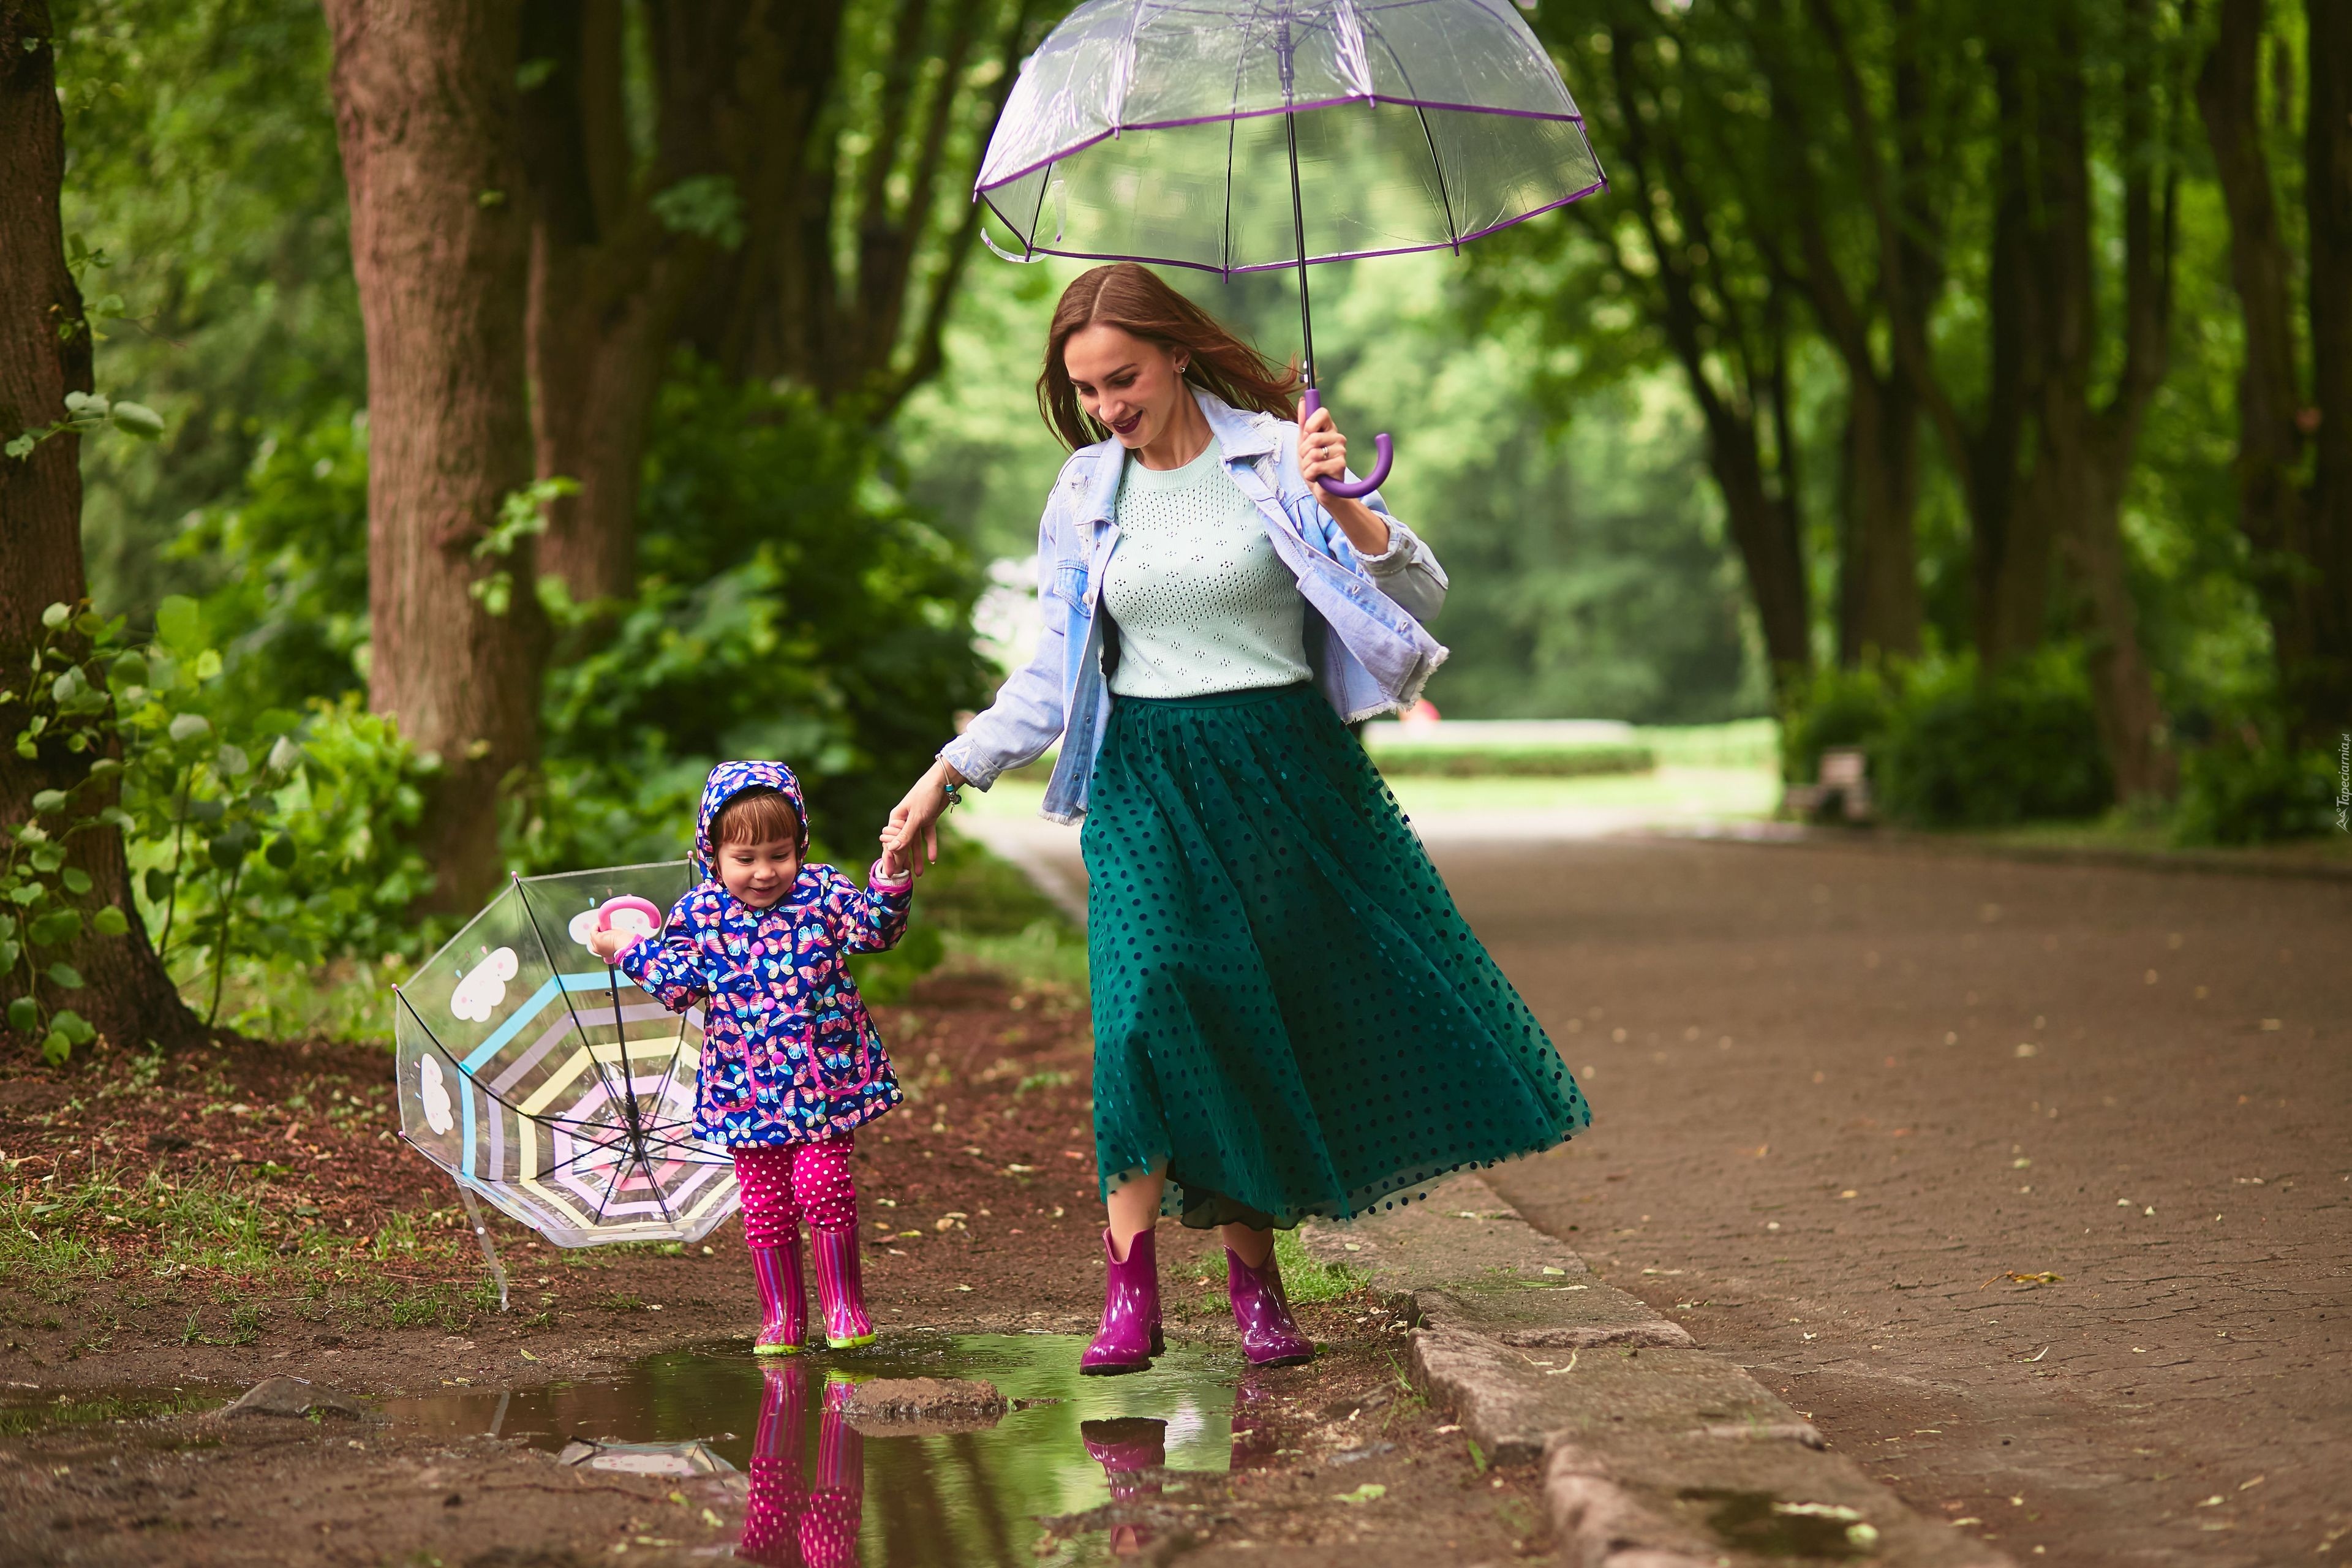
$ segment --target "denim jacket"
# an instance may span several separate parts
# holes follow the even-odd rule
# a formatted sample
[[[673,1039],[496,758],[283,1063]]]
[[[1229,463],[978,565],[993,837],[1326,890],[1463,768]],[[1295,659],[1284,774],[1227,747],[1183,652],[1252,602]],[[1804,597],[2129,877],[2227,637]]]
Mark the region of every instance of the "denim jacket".
[[[1390,521],[1391,547],[1380,556],[1359,556],[1321,505],[1298,468],[1297,424],[1235,409],[1211,393],[1193,389],[1234,484],[1251,502],[1307,603],[1305,649],[1317,685],[1344,721],[1352,722],[1411,706],[1449,651],[1423,629],[1444,603],[1448,580],[1426,544],[1391,518],[1376,492],[1367,503]],[[1097,614],[1103,574],[1120,536],[1113,517],[1126,452],[1114,439],[1073,453],[1055,483],[1041,521],[1038,557],[1042,631],[1035,658],[1004,682],[992,704],[939,754],[983,791],[1005,770],[1024,764],[1062,742],[1041,812],[1049,819],[1070,824],[1082,818],[1111,698],[1101,668],[1103,632]]]

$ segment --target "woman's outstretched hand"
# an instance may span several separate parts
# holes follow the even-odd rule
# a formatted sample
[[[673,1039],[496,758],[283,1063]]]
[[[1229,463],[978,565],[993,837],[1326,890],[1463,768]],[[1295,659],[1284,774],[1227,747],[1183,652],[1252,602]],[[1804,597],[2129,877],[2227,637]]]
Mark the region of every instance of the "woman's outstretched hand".
[[[948,806],[947,786],[965,783],[962,776],[942,759],[934,763],[893,810],[881,839],[884,849],[919,877],[938,858],[938,821]]]
[[[1381,555],[1389,550],[1389,531],[1385,520],[1361,501],[1339,496],[1323,489],[1324,479],[1345,481],[1347,444],[1328,407],[1319,408],[1300,425],[1298,460],[1302,475],[1313,486],[1323,507],[1339,525],[1360,555]]]

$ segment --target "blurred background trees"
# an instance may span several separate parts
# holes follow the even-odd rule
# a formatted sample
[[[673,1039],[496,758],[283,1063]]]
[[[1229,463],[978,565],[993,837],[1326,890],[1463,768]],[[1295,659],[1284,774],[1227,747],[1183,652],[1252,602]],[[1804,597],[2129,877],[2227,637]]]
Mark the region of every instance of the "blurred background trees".
[[[781,751],[808,773],[820,831],[850,853],[993,674],[971,637],[986,568],[1032,552],[1038,500],[1060,457],[1029,397],[1045,314],[1073,268],[982,258],[969,176],[999,104],[1061,0],[53,0],[44,15],[65,138],[58,253],[40,263],[79,289],[94,391],[161,411],[160,440],[58,434],[0,474],[13,548],[34,479],[79,454],[82,552],[96,610],[165,676],[107,689],[125,751],[131,896],[184,987],[264,949],[373,962],[403,941],[397,910],[460,907],[504,871],[673,854],[701,771],[720,754]],[[1349,430],[1399,435],[1390,500],[1441,549],[1456,580],[1433,698],[1448,714],[1695,723],[1777,714],[1792,775],[1832,744],[1863,744],[1898,816],[1931,826],[2121,811],[2193,838],[2259,838],[2331,826],[2337,737],[2352,723],[2352,17],[2298,0],[1544,0],[1528,16],[1586,110],[1612,189],[1467,249],[1320,273],[1326,387]],[[1278,358],[1296,352],[1287,280],[1183,279]],[[65,419],[56,374],[0,438]]]

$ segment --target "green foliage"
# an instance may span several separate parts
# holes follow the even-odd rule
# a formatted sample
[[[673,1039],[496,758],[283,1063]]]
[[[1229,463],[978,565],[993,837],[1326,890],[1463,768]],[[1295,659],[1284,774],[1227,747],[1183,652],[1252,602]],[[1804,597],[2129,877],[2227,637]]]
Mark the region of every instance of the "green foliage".
[[[91,434],[110,427],[150,441],[162,436],[164,426],[161,416],[142,404],[126,400],[110,400],[103,395],[69,392],[65,395],[67,416],[47,426],[26,430],[0,446],[0,456],[14,459],[24,458],[43,441],[60,434]]]
[[[303,429],[364,396],[364,353],[350,265],[347,208],[327,82],[331,40],[314,0],[56,0],[58,71],[68,158],[62,205],[69,259],[78,253],[89,316],[121,315],[98,346],[101,382],[137,389],[170,425],[159,442],[101,442],[85,451],[85,532],[97,602],[129,608],[137,623],[167,591],[199,593],[234,577],[233,562],[166,552],[181,518],[235,495],[257,438],[275,424]]]
[[[1889,818],[1928,827],[1987,827],[2025,821],[2095,816],[2114,797],[2087,688],[2078,665],[2057,651],[2048,651],[1982,680],[1971,658],[1913,669],[1886,731],[1871,747],[1874,798]]]
[[[123,910],[92,900],[93,879],[75,860],[75,841],[104,827],[128,826],[130,819],[114,798],[123,767],[112,746],[113,679],[142,676],[136,658],[121,657],[120,625],[92,613],[86,604],[47,605],[25,669],[0,674],[16,689],[0,688],[0,713],[7,713],[15,755],[58,782],[31,795],[32,817],[11,826],[0,847],[0,990],[9,1030],[39,1043],[45,1058],[57,1063],[95,1037],[91,1025],[57,999],[86,984],[66,955],[86,934],[117,940],[129,930]]]
[[[1825,749],[1859,746],[1868,755],[1873,798],[1880,815],[1889,820],[1924,827],[1984,827],[2096,816],[2112,799],[2085,680],[2072,651],[2053,648],[1985,679],[1972,658],[1817,673],[1784,718],[1784,758],[1790,782],[1811,782]]]
[[[174,596],[158,608],[158,641],[145,651],[146,681],[121,690],[126,806],[136,821],[131,857],[158,949],[168,966],[211,980],[207,1020],[217,1015],[230,962],[241,952],[280,964],[314,965],[334,957],[405,948],[420,939],[407,919],[407,907],[430,886],[430,873],[403,836],[422,812],[424,766],[401,741],[391,720],[363,712],[354,698],[311,699],[305,709],[243,710],[195,602]]]
[[[129,914],[119,906],[89,903],[92,879],[69,859],[72,839],[105,826],[124,834],[137,907],[166,966],[211,980],[206,1023],[217,1016],[229,963],[240,952],[305,966],[358,951],[371,954],[418,942],[405,909],[429,884],[429,872],[401,836],[422,811],[421,768],[387,720],[362,712],[352,698],[251,713],[238,707],[194,601],[172,596],[158,608],[156,641],[135,647],[125,641],[121,621],[59,604],[47,611],[26,693],[0,693],[0,705],[24,711],[13,742],[19,757],[50,763],[65,784],[34,795],[34,819],[11,832],[0,869],[0,987],[12,992],[7,1022],[57,1061],[93,1037],[88,1023],[43,996],[81,988],[82,977],[58,954],[86,934],[118,939],[129,932]]]
[[[894,803],[952,729],[955,711],[981,704],[986,691],[968,626],[980,580],[966,551],[926,523],[889,480],[877,438],[795,393],[731,385],[709,368],[684,361],[660,395],[640,504],[638,597],[611,615],[574,614],[574,656],[550,677],[544,716],[546,764],[512,826],[512,856],[532,871],[683,854],[705,773],[715,761],[774,756],[796,768],[810,799],[812,833],[858,865]]]
[[[202,621],[226,665],[221,700],[243,711],[300,708],[311,698],[338,700],[364,689],[363,666],[369,631],[367,595],[367,422],[365,415],[335,412],[305,428],[271,433],[259,442],[234,501],[191,512],[171,551],[173,557],[226,566],[222,582],[201,598]]]
[[[503,497],[496,522],[473,547],[473,559],[507,562],[523,541],[544,533],[549,524],[547,510],[556,500],[579,493],[581,486],[567,477],[542,479]],[[513,586],[512,573],[502,565],[467,586],[469,595],[493,616],[504,616],[511,607]]]
[[[2251,845],[2316,837],[2343,829],[2346,807],[2343,756],[2294,748],[2282,738],[2283,726],[2248,723],[2220,731],[2208,743],[2187,750],[2182,758],[2182,791],[2175,826],[2176,841],[2188,846]]]

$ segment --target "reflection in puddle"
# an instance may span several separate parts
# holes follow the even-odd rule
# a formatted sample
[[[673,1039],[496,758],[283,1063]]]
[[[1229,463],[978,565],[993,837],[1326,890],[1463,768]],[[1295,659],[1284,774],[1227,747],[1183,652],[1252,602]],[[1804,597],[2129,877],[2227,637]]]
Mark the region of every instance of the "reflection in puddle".
[[[639,1445],[702,1443],[745,1475],[750,1493],[740,1556],[777,1565],[1019,1564],[1059,1568],[1123,1556],[1150,1544],[1149,1524],[1118,1518],[1126,1504],[1147,1505],[1159,1495],[1166,1470],[1223,1471],[1231,1466],[1237,1359],[1195,1347],[1172,1345],[1150,1372],[1114,1378],[1080,1378],[1076,1369],[1083,1339],[1056,1335],[928,1336],[815,1359],[754,1360],[739,1342],[667,1352],[641,1360],[617,1379],[385,1402],[391,1419],[451,1435],[491,1432],[558,1452],[573,1441]],[[870,1378],[985,1377],[1017,1406],[990,1429],[927,1436],[862,1435],[843,1413],[852,1385]],[[1107,1528],[1039,1555],[1040,1518],[1096,1511]]]
[[[25,1436],[53,1428],[118,1423],[209,1410],[226,1402],[219,1393],[182,1389],[121,1388],[28,1395],[16,1390],[0,1402],[0,1437]]]

